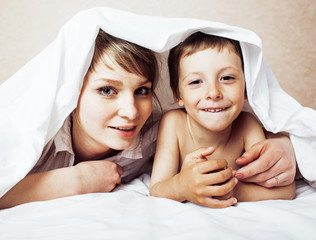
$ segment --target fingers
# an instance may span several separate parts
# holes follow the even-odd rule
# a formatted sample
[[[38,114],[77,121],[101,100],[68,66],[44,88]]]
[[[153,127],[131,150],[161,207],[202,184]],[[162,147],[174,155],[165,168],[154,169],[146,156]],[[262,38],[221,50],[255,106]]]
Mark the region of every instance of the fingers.
[[[124,173],[124,170],[122,166],[121,168],[121,166],[117,164],[117,170],[120,176]]]
[[[211,155],[215,150],[215,148],[211,147],[209,148],[200,148],[197,150],[187,155],[186,159],[193,159],[196,161],[194,162],[199,162],[207,160],[206,157],[207,156]]]
[[[262,182],[257,182],[257,184],[267,188],[276,187],[286,186],[292,183],[293,181],[291,177],[289,176],[287,172],[283,173],[282,173],[267,180]]]
[[[237,203],[237,199],[233,197],[226,200],[222,200],[213,198],[206,198],[202,201],[201,205],[206,206],[212,208],[223,208],[231,206]]]
[[[240,157],[236,159],[236,163],[239,165],[246,165],[255,160],[258,159],[261,154],[263,150],[264,145],[264,141],[255,144],[249,149]]]
[[[209,174],[205,174],[202,176],[201,177],[201,181],[203,185],[209,185],[220,184],[225,182],[232,177],[232,170],[231,168],[227,168],[225,169],[217,172],[213,172]]]
[[[202,162],[198,162],[196,166],[198,170],[198,172],[203,174],[206,173],[222,170],[227,168],[227,161],[224,159],[213,159],[211,160],[204,161]],[[231,173],[231,168],[230,171]]]
[[[205,191],[203,194],[206,196],[222,196],[227,194],[232,191],[238,182],[238,181],[236,178],[232,178],[227,182],[221,185],[206,186]]]
[[[275,176],[276,176],[282,173],[283,169],[281,167],[283,166],[279,163],[281,162],[278,162],[269,169],[263,172],[257,174],[253,176],[251,176],[247,178],[242,179],[243,181],[248,182],[255,182],[257,183],[267,181]]]
[[[295,155],[292,145],[289,139],[283,137],[279,138],[269,139],[256,144],[239,158],[236,161],[237,164],[245,166],[236,171],[235,175],[239,180],[247,182],[254,182],[262,186],[267,187],[284,186],[289,184],[293,182],[295,177],[296,170],[296,166]],[[278,181],[276,181],[276,176],[278,177]]]
[[[213,208],[223,208],[231,206],[237,203],[237,199],[234,197],[230,197],[230,193],[234,188],[238,182],[236,178],[233,178],[226,183],[219,185],[208,186],[203,194],[207,197],[202,198],[201,203],[202,205]],[[212,196],[213,197],[208,197],[208,196]]]
[[[119,166],[121,165],[115,164],[115,169],[113,173],[113,178],[112,180],[115,185],[117,185],[121,183],[121,177],[124,172],[123,167]],[[114,185],[113,189],[115,187]],[[116,175],[115,173],[116,171]]]
[[[259,156],[259,158],[254,161],[243,167],[242,167],[236,171],[236,177],[240,180],[252,177],[258,174],[266,171],[270,169],[279,159],[275,156],[271,156],[271,154],[264,152],[263,154]]]

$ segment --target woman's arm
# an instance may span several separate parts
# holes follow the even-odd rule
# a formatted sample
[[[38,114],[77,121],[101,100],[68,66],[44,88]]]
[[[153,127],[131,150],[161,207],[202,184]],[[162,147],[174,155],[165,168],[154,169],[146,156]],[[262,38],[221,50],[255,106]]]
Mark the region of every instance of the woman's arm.
[[[295,182],[287,186],[282,187],[268,188],[259,185],[255,183],[247,183],[239,182],[233,192],[238,201],[256,201],[274,199],[294,199],[296,190]],[[265,135],[261,125],[251,114],[247,113],[248,114],[244,114],[241,120],[241,128],[246,130],[243,131],[245,135],[244,137],[245,145],[245,149],[246,151],[250,148],[256,143],[265,139]],[[276,179],[273,180],[277,181]]]
[[[176,127],[181,128],[181,119],[177,119],[177,112],[170,112],[162,118],[158,135],[157,146],[150,186],[150,193],[152,196],[169,198],[180,202],[187,201],[210,207],[221,208],[230,206],[237,202],[233,197],[223,200],[212,198],[212,196],[221,196],[230,192],[235,186],[238,181],[234,178],[230,179],[232,175],[232,170],[227,167],[227,162],[222,159],[208,161],[205,157],[215,152],[213,148],[201,148],[186,156],[179,173],[178,174],[179,162],[179,150]],[[226,181],[223,185],[216,185]]]
[[[57,169],[45,172],[30,174],[28,175],[18,183],[3,196],[0,199],[0,209],[12,207],[25,203],[36,201],[41,201],[80,194],[96,192],[107,192],[112,191],[116,184],[120,183],[120,176],[123,171],[121,167],[113,162],[105,161],[92,161],[90,162],[82,162],[75,166],[71,167]]]

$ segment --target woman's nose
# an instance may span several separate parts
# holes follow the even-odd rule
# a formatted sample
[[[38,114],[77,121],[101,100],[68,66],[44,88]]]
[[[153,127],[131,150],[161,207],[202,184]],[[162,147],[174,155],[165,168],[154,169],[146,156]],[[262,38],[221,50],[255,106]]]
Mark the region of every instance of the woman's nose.
[[[218,83],[209,83],[208,85],[207,83],[205,94],[205,99],[207,100],[211,100],[216,101],[222,99],[222,93],[220,87]]]
[[[126,118],[132,120],[136,118],[138,114],[138,109],[134,97],[129,97],[122,98],[119,104],[119,109],[118,113],[121,117]]]

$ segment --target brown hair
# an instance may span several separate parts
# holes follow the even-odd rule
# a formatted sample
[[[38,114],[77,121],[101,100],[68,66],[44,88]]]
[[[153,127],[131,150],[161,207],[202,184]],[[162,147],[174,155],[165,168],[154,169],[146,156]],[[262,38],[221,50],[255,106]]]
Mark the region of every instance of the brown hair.
[[[242,52],[238,41],[233,40],[227,38],[210,35],[200,32],[196,32],[190,36],[181,43],[172,49],[170,51],[168,58],[168,62],[170,81],[170,86],[176,98],[179,98],[179,91],[178,87],[179,77],[179,67],[181,58],[191,55],[199,51],[204,50],[208,48],[217,48],[220,52],[224,48],[228,47],[231,50],[237,54],[240,58],[242,63],[243,68],[243,63]]]
[[[95,71],[96,65],[101,61],[110,69],[112,69],[104,57],[104,53],[112,60],[118,64],[121,68],[128,72],[143,76],[149,80],[152,84],[152,89],[154,89],[157,83],[158,77],[158,64],[154,52],[148,49],[142,47],[135,44],[122,39],[118,38],[106,33],[100,29],[97,37],[95,41],[95,45],[94,54],[91,64],[88,71]]]

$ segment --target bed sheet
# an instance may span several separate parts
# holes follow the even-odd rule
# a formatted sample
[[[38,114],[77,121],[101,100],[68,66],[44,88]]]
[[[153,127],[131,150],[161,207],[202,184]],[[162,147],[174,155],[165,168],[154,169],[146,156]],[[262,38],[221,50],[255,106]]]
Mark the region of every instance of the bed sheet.
[[[126,185],[121,185],[114,191],[110,193],[98,193],[81,195],[47,201],[24,204],[10,209],[0,210],[0,239],[68,239],[198,239],[287,239],[315,239],[316,233],[316,190],[302,181],[297,182],[297,198],[291,201],[283,200],[272,200],[256,202],[239,203],[235,206],[223,209],[213,209],[200,206],[190,203],[180,203],[172,200],[147,196],[149,192],[148,188],[150,179],[149,175],[145,174]]]

